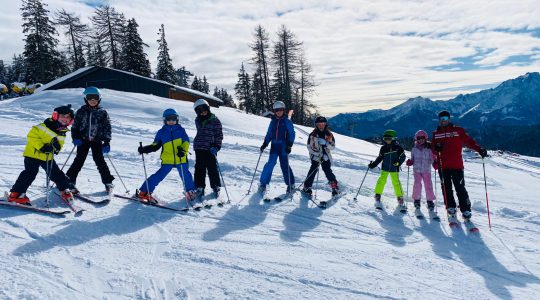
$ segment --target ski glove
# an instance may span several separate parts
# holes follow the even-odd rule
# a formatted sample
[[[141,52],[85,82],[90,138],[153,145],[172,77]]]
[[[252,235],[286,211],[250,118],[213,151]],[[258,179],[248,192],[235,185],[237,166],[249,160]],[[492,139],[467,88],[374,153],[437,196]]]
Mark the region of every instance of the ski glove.
[[[81,143],[83,143],[81,139],[73,139],[73,144],[78,147],[79,146],[83,144]]]
[[[373,163],[375,162],[371,162],[368,164],[368,168],[371,169],[375,168],[377,166]]]
[[[413,161],[410,159],[409,158],[406,162],[407,167],[408,166],[412,166],[413,165]]]
[[[318,138],[318,144],[321,145],[326,145],[327,143],[326,139],[322,138]]]
[[[269,144],[265,142],[261,145],[260,150],[261,154],[262,153],[268,145]]]
[[[212,155],[216,157],[219,150],[217,147],[212,147],[209,149]]]
[[[110,146],[109,142],[104,142],[102,148],[102,153],[104,154],[108,154],[110,151]]]
[[[435,150],[438,152],[442,152],[443,148],[443,144],[441,143],[437,143],[435,146]]]
[[[178,157],[183,158],[186,154],[185,150],[180,146],[177,146],[178,153],[177,154]]]
[[[139,146],[137,150],[140,155],[145,154],[151,152],[149,148],[149,146]]]
[[[433,164],[432,165],[435,170],[438,170],[439,168],[439,164],[437,162],[433,162]]]
[[[481,148],[479,152],[480,156],[483,158],[485,158],[487,155],[487,150],[485,148]]]
[[[45,153],[49,154],[49,153],[53,152],[53,146],[50,144],[48,144],[41,147],[39,151]]]
[[[292,147],[291,146],[287,146],[286,149],[286,153],[289,154],[291,153],[292,149]]]

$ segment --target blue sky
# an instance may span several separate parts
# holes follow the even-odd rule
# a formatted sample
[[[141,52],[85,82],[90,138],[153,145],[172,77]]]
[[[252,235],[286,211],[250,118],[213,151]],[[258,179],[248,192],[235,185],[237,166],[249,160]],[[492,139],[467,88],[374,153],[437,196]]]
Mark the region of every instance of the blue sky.
[[[136,17],[143,40],[151,47],[146,49],[154,68],[157,60],[157,30],[164,23],[173,62],[176,67],[185,66],[194,73],[206,75],[211,84],[226,88],[232,92],[241,63],[251,57],[249,46],[253,29],[260,23],[274,37],[277,29],[284,23],[303,42],[307,59],[312,65],[318,85],[313,100],[324,114],[333,115],[342,112],[356,112],[376,108],[389,108],[412,97],[421,96],[437,99],[449,99],[461,93],[474,92],[528,72],[540,70],[540,1],[372,1],[353,0],[331,1],[303,1],[177,0],[112,0],[107,2],[129,18]],[[8,60],[23,49],[20,12],[21,1],[0,0],[0,21],[0,59]],[[95,6],[106,1],[88,0],[45,0],[50,11],[62,8],[78,13],[86,23]]]

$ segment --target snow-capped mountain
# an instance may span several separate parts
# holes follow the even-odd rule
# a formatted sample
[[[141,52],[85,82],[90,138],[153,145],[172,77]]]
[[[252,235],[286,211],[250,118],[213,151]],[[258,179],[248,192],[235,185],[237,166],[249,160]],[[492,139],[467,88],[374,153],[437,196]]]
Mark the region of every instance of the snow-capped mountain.
[[[540,76],[539,72],[532,72],[504,82],[494,88],[466,95],[461,95],[446,101],[435,101],[421,97],[412,98],[403,103],[388,110],[373,110],[363,113],[356,113],[340,114],[330,119],[333,128],[338,132],[356,137],[365,138],[380,136],[385,129],[391,128],[396,129],[401,137],[413,136],[417,130],[422,129],[430,132],[436,128],[437,122],[437,113],[442,110],[449,110],[453,117],[453,122],[464,127],[471,132],[474,137],[485,142],[489,146],[495,146],[494,141],[489,138],[493,130],[501,130],[501,127],[512,126],[514,131],[522,126],[525,130],[528,126],[540,124]],[[499,149],[512,150],[512,145],[505,146],[496,140]],[[520,128],[516,131],[519,135]]]
[[[337,134],[332,168],[344,193],[324,211],[298,193],[286,201],[265,203],[255,192],[261,168],[268,159],[268,149],[262,155],[251,193],[246,195],[260,155],[259,151],[269,120],[225,107],[211,109],[223,123],[224,142],[218,158],[231,202],[222,207],[179,213],[144,205],[115,197],[107,206],[96,206],[75,200],[86,211],[78,218],[71,213],[62,219],[0,207],[0,299],[310,299],[519,299],[529,299],[540,293],[540,271],[538,233],[540,229],[540,206],[535,188],[540,180],[540,158],[496,154],[485,160],[492,231],[488,226],[482,161],[472,153],[465,154],[465,176],[473,210],[473,219],[481,233],[471,233],[463,226],[454,230],[448,226],[440,189],[436,190],[440,222],[430,219],[418,220],[411,211],[407,214],[394,212],[397,202],[389,181],[382,199],[385,211],[373,209],[373,190],[379,174],[378,170],[367,171],[366,166],[378,154],[379,145]],[[161,113],[170,106],[179,112],[180,122],[192,139],[195,133],[194,112],[190,103],[148,95],[102,90],[102,104],[111,117],[113,132],[110,156],[131,194],[144,182],[143,164],[137,149],[140,141],[149,145],[162,124]],[[77,107],[83,104],[82,88],[39,92],[30,96],[0,102],[0,113],[3,123],[0,133],[0,185],[2,191],[9,190],[24,166],[23,154],[29,129],[49,117],[54,107],[70,103]],[[289,160],[298,185],[304,180],[310,166],[305,140],[311,128],[295,125],[296,139]],[[77,181],[78,189],[97,200],[105,196],[99,174],[92,159],[88,157]],[[182,195],[183,186],[177,172],[171,172],[155,191],[155,196],[174,208],[186,205]],[[41,170],[28,192],[35,206],[45,206],[45,172]],[[270,185],[270,196],[282,195],[286,187],[278,164]],[[322,170],[315,188],[318,201],[331,198]],[[60,164],[71,164],[73,156],[68,160],[73,145],[69,135],[65,146],[55,160]],[[149,176],[160,167],[158,152],[145,155]],[[56,194],[51,193],[51,209],[67,210]],[[405,190],[411,192],[412,180],[407,181],[407,171],[400,175]],[[116,173],[111,170],[117,176],[115,192],[122,195],[126,190]],[[364,175],[365,179],[357,201],[353,200]],[[194,156],[189,155],[192,173]],[[422,210],[427,214],[424,200]]]

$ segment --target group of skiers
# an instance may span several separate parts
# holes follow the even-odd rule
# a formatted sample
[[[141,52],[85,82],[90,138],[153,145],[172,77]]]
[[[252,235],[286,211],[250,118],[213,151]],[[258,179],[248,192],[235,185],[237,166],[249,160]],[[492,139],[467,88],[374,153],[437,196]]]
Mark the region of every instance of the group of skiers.
[[[75,183],[90,150],[107,192],[112,192],[114,178],[111,174],[104,157],[110,152],[111,124],[107,111],[101,105],[101,93],[97,87],[89,87],[84,90],[84,104],[75,113],[69,104],[55,108],[51,117],[32,128],[28,134],[28,142],[23,154],[25,168],[21,173],[10,191],[8,201],[20,204],[31,205],[26,193],[41,167],[46,170],[48,177],[56,184],[62,198],[68,201],[73,201],[73,195],[79,193]],[[425,189],[428,210],[433,211],[435,196],[431,180],[431,167],[438,170],[446,206],[449,217],[455,218],[456,204],[453,194],[452,183],[455,187],[463,219],[471,219],[471,204],[465,186],[462,153],[463,145],[477,151],[483,158],[488,152],[479,146],[463,129],[451,123],[449,111],[439,112],[439,124],[429,143],[427,132],[420,130],[415,134],[415,145],[411,152],[411,158],[407,159],[404,150],[397,141],[397,132],[390,129],[383,133],[383,144],[375,161],[369,163],[368,168],[373,169],[381,163],[381,172],[375,187],[375,206],[381,208],[381,196],[389,175],[400,207],[405,206],[403,189],[398,175],[403,163],[413,167],[414,181],[412,197],[416,208],[420,208],[422,181]],[[179,115],[172,107],[163,112],[163,127],[156,133],[153,143],[145,146],[141,143],[137,150],[142,155],[161,150],[161,167],[142,183],[135,196],[142,202],[157,203],[153,195],[154,190],[173,168],[177,170],[183,183],[186,199],[190,201],[202,201],[206,186],[205,182],[207,170],[213,197],[219,198],[221,183],[217,155],[222,145],[223,135],[221,122],[211,111],[209,104],[203,98],[194,102],[195,120],[197,132],[192,145],[196,155],[194,179],[189,170],[188,157],[190,140],[185,130],[179,123]],[[260,175],[259,192],[265,198],[273,169],[279,159],[287,194],[295,192],[295,178],[288,158],[295,141],[295,132],[293,124],[286,113],[285,103],[278,101],[273,104],[273,114],[260,150],[261,155],[271,143],[269,157]],[[309,154],[311,165],[301,191],[306,197],[311,197],[313,182],[321,166],[334,196],[339,194],[338,182],[332,170],[332,152],[336,144],[325,117],[320,116],[315,119],[315,126],[306,143]],[[71,132],[73,143],[78,149],[73,163],[64,175],[53,158],[62,148],[68,128],[73,123]]]

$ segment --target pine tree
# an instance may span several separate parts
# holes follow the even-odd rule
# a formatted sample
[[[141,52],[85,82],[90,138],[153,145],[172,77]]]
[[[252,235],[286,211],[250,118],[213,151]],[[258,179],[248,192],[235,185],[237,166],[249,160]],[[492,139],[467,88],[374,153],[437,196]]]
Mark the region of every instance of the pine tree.
[[[260,114],[255,107],[252,99],[251,88],[251,84],[249,74],[245,70],[243,62],[241,68],[238,74],[238,80],[235,86],[235,95],[239,103],[239,109],[243,110],[249,113]]]
[[[2,83],[6,84],[7,67],[4,65],[4,61],[2,60],[0,60],[0,83]]]
[[[63,8],[61,11],[57,11],[55,20],[56,24],[63,26],[67,30],[63,33],[69,38],[70,44],[70,51],[72,54],[71,60],[72,62],[72,71],[82,67],[86,65],[83,52],[82,47],[83,42],[90,30],[88,26],[80,22],[80,18],[73,13],[66,12]]]
[[[96,8],[95,13],[91,18],[96,34],[97,38],[96,42],[101,45],[103,45],[102,49],[106,59],[106,63],[110,63],[113,68],[119,68],[119,55],[122,48],[122,44],[124,32],[124,28],[126,27],[126,21],[124,15],[118,12],[113,8],[107,5],[105,6],[100,6]]]
[[[236,108],[236,105],[233,100],[231,95],[229,95],[226,89],[222,88],[220,89],[216,86],[214,90],[213,96],[218,98],[222,100],[223,102],[223,106],[229,107]]]
[[[256,102],[262,101],[262,105],[270,110],[272,103],[270,96],[270,84],[268,62],[269,36],[265,29],[259,24],[255,29],[253,34],[254,40],[250,46],[254,53],[251,59],[256,68],[256,72],[259,74],[256,77],[261,81],[256,84],[260,85],[262,91],[256,98]]]
[[[128,20],[124,35],[123,43],[123,47],[120,53],[119,58],[118,65],[120,69],[144,76],[150,77],[151,71],[150,63],[145,52],[144,51],[143,46],[149,47],[143,42],[137,30],[138,26],[137,21],[133,18]]]
[[[292,97],[293,91],[293,84],[295,81],[295,77],[298,72],[299,58],[302,48],[302,42],[298,42],[294,34],[283,25],[282,25],[277,34],[278,38],[274,48],[273,58],[276,69],[280,72],[275,75],[279,75],[274,79],[278,81],[275,87],[279,89],[276,94],[279,96],[278,100],[282,100],[286,105],[289,108],[293,106],[293,101]]]
[[[97,66],[107,67],[107,60],[105,52],[102,49],[101,45],[98,43],[97,43],[94,49],[96,50],[94,52],[95,64],[93,65]]]
[[[169,55],[169,50],[167,42],[165,38],[165,33],[164,26],[162,23],[158,33],[160,37],[157,41],[159,45],[158,50],[159,51],[158,58],[158,64],[156,70],[156,74],[155,78],[161,80],[174,84],[179,84],[179,79],[175,70],[172,64],[172,60]]]
[[[297,109],[298,123],[303,125],[307,125],[312,124],[311,120],[312,111],[317,109],[316,108],[309,99],[314,93],[314,89],[316,85],[313,77],[311,65],[307,62],[304,54],[302,53],[299,58],[299,70],[297,86],[296,92],[296,96],[298,108]]]
[[[201,88],[201,84],[197,76],[195,76],[192,83],[190,88],[194,90],[200,91]]]
[[[57,32],[48,16],[49,11],[45,9],[46,4],[44,4],[39,0],[22,0],[22,7],[21,7],[23,23],[22,27],[25,38],[24,56],[26,65],[30,68],[31,77],[38,82],[48,82],[53,80],[60,74],[59,65],[61,65],[60,56],[56,48],[58,41],[55,37]]]
[[[190,79],[194,74],[187,70],[186,70],[185,66],[183,66],[175,71],[178,77],[179,82],[178,84],[183,87],[190,87],[189,81]]]
[[[5,77],[6,83],[10,83],[15,82],[24,81],[26,77],[26,69],[25,62],[24,58],[22,54],[16,55],[14,54],[11,65],[7,68]]]
[[[208,81],[207,80],[205,76],[203,76],[203,79],[200,85],[200,91],[204,93],[208,94],[210,90]]]

